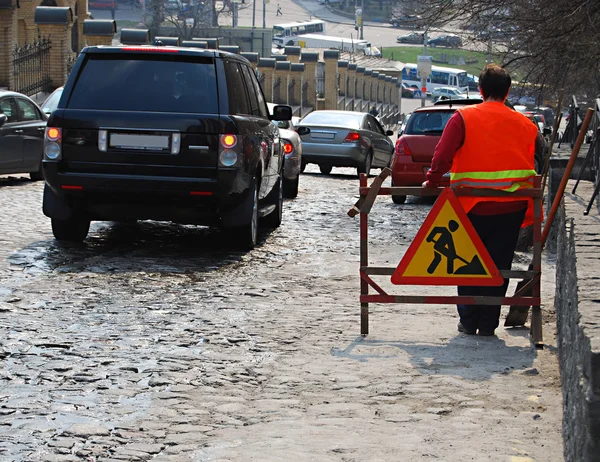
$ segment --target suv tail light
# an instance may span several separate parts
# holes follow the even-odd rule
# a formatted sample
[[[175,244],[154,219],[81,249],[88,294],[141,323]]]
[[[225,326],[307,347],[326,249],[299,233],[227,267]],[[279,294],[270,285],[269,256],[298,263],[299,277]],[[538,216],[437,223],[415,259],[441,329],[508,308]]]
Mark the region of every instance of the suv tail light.
[[[44,155],[46,159],[51,160],[60,160],[62,153],[62,129],[55,127],[46,127],[44,139]]]
[[[226,167],[232,167],[239,163],[239,147],[242,143],[238,143],[238,136],[233,134],[224,134],[220,136],[219,157],[219,166]]]
[[[347,142],[355,142],[360,140],[360,135],[358,132],[350,131],[346,137],[344,141]]]
[[[403,137],[399,138],[396,144],[396,155],[399,156],[409,156],[413,155],[407,143]]]

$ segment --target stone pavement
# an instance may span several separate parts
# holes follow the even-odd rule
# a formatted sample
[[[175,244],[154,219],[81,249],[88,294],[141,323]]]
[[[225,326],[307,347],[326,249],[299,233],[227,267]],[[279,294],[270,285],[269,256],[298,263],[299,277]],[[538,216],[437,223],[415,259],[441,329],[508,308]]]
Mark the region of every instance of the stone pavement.
[[[40,213],[42,184],[22,178],[0,177],[0,395],[0,459],[10,461],[249,461],[391,461],[400,460],[562,461],[561,398],[553,325],[554,264],[551,256],[545,258],[543,291],[546,350],[532,349],[526,329],[498,329],[496,338],[458,335],[454,306],[372,305],[370,336],[359,336],[358,221],[345,215],[359,192],[354,169],[334,169],[332,176],[320,175],[312,164],[301,177],[299,198],[285,203],[283,224],[277,231],[262,236],[263,244],[251,253],[231,252],[219,233],[206,228],[147,222],[132,226],[95,222],[84,245],[60,245],[52,239],[49,220]],[[399,207],[389,197],[376,200],[371,217],[371,264],[396,265],[424,219],[432,201],[412,198]],[[519,253],[517,266],[526,267],[531,255]],[[428,293],[448,293],[448,288],[430,287]],[[413,294],[416,288],[393,289]]]

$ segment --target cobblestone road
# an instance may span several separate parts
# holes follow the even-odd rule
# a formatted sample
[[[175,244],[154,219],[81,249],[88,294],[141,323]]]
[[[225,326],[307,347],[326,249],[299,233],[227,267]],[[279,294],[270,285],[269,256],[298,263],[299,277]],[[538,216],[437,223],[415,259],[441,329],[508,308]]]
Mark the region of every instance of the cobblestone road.
[[[272,461],[531,460],[562,461],[560,393],[551,324],[546,324],[546,351],[531,350],[526,331],[498,331],[498,339],[457,335],[453,307],[373,306],[371,335],[365,340],[358,335],[358,221],[345,214],[357,196],[357,181],[351,169],[337,169],[327,178],[310,166],[301,179],[299,198],[286,202],[282,227],[263,238],[263,245],[248,254],[228,250],[219,233],[203,228],[145,222],[134,227],[95,222],[84,245],[58,245],[52,238],[49,221],[41,213],[42,184],[15,177],[0,178],[0,461],[140,460],[173,461]],[[432,203],[416,199],[401,207],[384,197],[375,204],[371,232],[373,258],[381,265],[396,265]],[[549,305],[554,289],[546,283]]]

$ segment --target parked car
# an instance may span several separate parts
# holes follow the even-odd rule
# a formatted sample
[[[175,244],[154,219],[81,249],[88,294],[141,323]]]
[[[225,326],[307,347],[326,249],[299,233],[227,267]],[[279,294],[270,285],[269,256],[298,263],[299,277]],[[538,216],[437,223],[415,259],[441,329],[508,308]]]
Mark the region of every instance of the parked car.
[[[407,84],[403,82],[402,85],[402,97],[413,98],[420,98],[422,95],[421,90],[417,88],[410,86]]]
[[[300,119],[293,116],[291,121],[284,120],[280,121],[272,121],[278,126],[283,150],[285,156],[283,176],[283,191],[284,197],[291,198],[297,197],[299,186],[299,180],[302,167],[302,144],[300,136],[296,130],[299,130],[294,124],[294,119]],[[275,105],[272,103],[267,103],[269,111],[273,111]],[[310,130],[304,127],[301,132],[307,134]]]
[[[57,107],[60,99],[62,95],[64,87],[62,86],[53,91],[43,103],[41,106],[42,110],[45,114],[49,116]]]
[[[466,94],[456,88],[450,87],[436,87],[431,91],[431,95],[434,99],[437,98],[444,97],[450,99],[460,99],[468,97]]]
[[[424,40],[424,34],[419,32],[412,32],[405,35],[401,35],[397,36],[397,43],[418,44],[423,44]]]
[[[248,61],[237,54],[192,48],[140,46],[142,47],[87,47],[81,52],[67,81],[58,107],[50,116],[45,134],[43,167],[46,181],[42,212],[51,219],[55,239],[63,241],[82,241],[87,235],[91,221],[160,220],[181,223],[219,226],[228,232],[232,245],[251,249],[256,245],[258,224],[273,228],[281,224],[283,201],[283,153],[277,127],[270,120],[291,120],[291,107],[275,106],[271,118],[259,83]]]
[[[385,130],[373,115],[359,112],[326,110],[318,110],[310,113],[302,119],[300,127],[310,128],[310,134],[301,134],[304,162],[318,164],[321,172],[328,175],[334,167],[356,167],[359,174],[364,173],[369,174],[372,167],[386,168],[390,163],[394,149],[394,145],[388,137],[394,135],[391,130]]]
[[[426,23],[420,15],[402,14],[394,15],[390,20],[391,25],[396,28],[401,27],[422,28],[426,26]]]
[[[20,93],[8,91],[0,91],[0,174],[29,173],[31,180],[43,180],[42,167],[42,159],[45,127],[47,122],[47,117],[32,99]]]
[[[462,40],[459,35],[449,34],[445,34],[428,40],[428,46],[435,47],[439,46],[453,48],[458,48],[462,46]]]
[[[478,104],[483,101],[479,98],[463,99],[440,101],[431,106],[420,107],[413,111],[405,129],[397,141],[391,167],[392,171],[392,186],[420,186],[426,179],[426,174],[430,167],[435,148],[449,119],[459,107],[469,104]],[[535,161],[536,169],[539,173],[541,167],[545,145],[543,138],[538,137],[536,142]],[[403,204],[406,200],[406,196],[396,196],[391,196],[395,204]]]
[[[116,9],[118,8],[118,4],[116,0],[89,0],[88,5],[89,9]]]

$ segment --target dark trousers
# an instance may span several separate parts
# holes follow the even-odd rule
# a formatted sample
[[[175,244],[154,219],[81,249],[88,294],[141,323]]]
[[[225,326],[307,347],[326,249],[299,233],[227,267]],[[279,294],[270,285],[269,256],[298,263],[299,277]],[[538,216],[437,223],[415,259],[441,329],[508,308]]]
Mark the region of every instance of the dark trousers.
[[[481,215],[467,214],[470,220],[495,264],[499,270],[507,270],[511,269],[515,249],[518,241],[519,231],[525,215],[526,209],[520,211],[498,215]],[[468,330],[479,330],[485,332],[492,332],[498,327],[501,308],[501,305],[457,305],[458,311],[462,325]],[[505,279],[503,286],[458,286],[458,295],[505,297],[508,286],[509,280]]]

